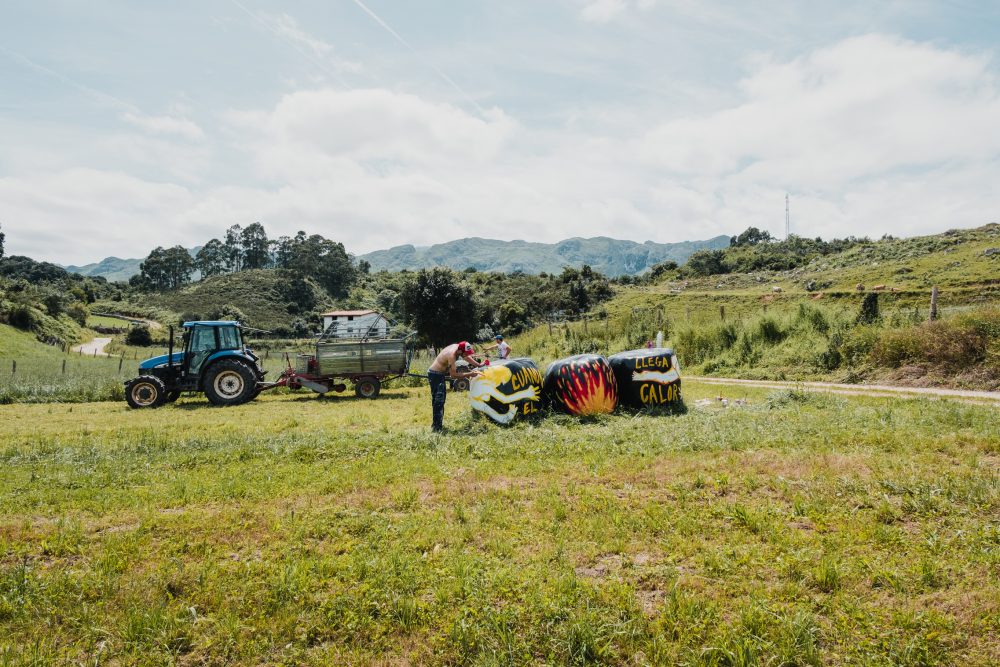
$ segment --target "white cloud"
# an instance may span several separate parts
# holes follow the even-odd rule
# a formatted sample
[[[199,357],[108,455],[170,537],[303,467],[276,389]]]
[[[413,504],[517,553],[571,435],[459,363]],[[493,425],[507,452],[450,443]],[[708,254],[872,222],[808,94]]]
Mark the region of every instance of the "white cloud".
[[[749,73],[739,85],[738,102],[702,115],[656,123],[603,123],[538,129],[494,108],[483,117],[415,94],[378,89],[344,91],[321,89],[290,93],[265,108],[234,110],[222,115],[227,134],[177,152],[158,137],[122,138],[101,157],[120,152],[140,164],[143,152],[161,151],[170,179],[190,184],[186,187],[144,180],[112,168],[58,167],[49,156],[41,169],[0,181],[0,218],[8,235],[8,250],[69,263],[93,261],[110,254],[139,257],[157,245],[200,244],[235,223],[262,222],[273,237],[303,229],[343,241],[355,253],[406,243],[425,245],[466,236],[552,241],[567,237],[604,235],[639,240],[674,241],[736,233],[752,225],[778,233],[783,230],[785,192],[792,192],[793,231],[810,236],[912,234],[983,224],[999,217],[995,184],[1000,181],[1000,136],[993,129],[1000,112],[1000,90],[992,63],[984,57],[878,35],[846,40],[784,62],[762,57],[748,63]],[[207,175],[222,164],[229,179],[209,181]],[[174,176],[187,161],[194,164],[193,174]]]
[[[127,112],[122,115],[122,119],[134,126],[154,134],[167,134],[190,140],[199,140],[204,138],[204,133],[200,126],[188,119],[171,116],[153,116],[132,112]]]
[[[596,23],[605,23],[609,22],[631,8],[642,10],[648,10],[656,4],[656,0],[587,0],[580,12],[580,17],[586,21]]]

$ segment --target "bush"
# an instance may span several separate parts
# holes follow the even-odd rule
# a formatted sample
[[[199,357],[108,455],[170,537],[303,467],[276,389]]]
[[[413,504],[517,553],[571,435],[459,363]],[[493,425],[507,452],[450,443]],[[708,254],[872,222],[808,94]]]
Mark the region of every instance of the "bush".
[[[8,323],[17,328],[27,331],[31,331],[39,326],[41,319],[41,313],[35,309],[25,304],[17,304],[12,307],[8,315]]]
[[[147,326],[133,326],[126,335],[126,342],[128,345],[141,346],[149,346],[153,344],[153,340],[150,330]]]
[[[66,311],[70,318],[71,318],[81,326],[85,326],[89,315],[89,310],[85,304],[81,302],[73,302]]]

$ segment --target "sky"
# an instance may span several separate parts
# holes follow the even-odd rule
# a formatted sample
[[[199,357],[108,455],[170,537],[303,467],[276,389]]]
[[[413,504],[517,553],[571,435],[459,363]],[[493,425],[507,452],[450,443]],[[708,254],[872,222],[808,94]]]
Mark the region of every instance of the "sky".
[[[1000,2],[867,0],[720,2],[707,0],[177,0],[167,3],[114,0],[4,0],[0,34],[0,228],[6,235],[6,252],[64,264],[85,264],[108,256],[145,257],[155,246],[198,246],[236,224],[262,223],[272,238],[303,230],[342,242],[354,254],[405,244],[427,245],[470,236],[550,242],[576,236],[673,242],[736,234],[752,225],[783,237],[787,193],[793,233],[805,236],[910,236],[1000,221]]]

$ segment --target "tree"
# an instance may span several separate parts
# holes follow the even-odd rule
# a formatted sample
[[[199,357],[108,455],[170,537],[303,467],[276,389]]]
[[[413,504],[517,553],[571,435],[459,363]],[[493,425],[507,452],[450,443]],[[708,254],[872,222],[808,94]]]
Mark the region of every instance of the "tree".
[[[130,280],[130,284],[140,287],[150,287],[158,289],[175,289],[190,281],[190,277],[194,269],[194,261],[186,249],[178,245],[166,250],[161,247],[154,249],[140,265],[140,271],[138,280]]]
[[[511,335],[519,333],[525,329],[528,323],[528,319],[527,314],[523,306],[510,300],[508,300],[501,304],[497,314],[497,321],[502,330],[507,335]]]
[[[217,239],[210,239],[198,252],[195,258],[195,265],[204,278],[220,275],[225,272],[227,264],[227,254],[225,246]]]
[[[440,347],[462,339],[473,339],[479,327],[476,316],[476,306],[471,289],[463,284],[454,272],[448,269],[437,268],[430,270],[421,270],[414,281],[407,284],[403,289],[401,298],[404,315],[415,327],[418,333],[433,345]]]
[[[5,235],[2,230],[2,228],[0,228],[0,258],[2,258],[4,254],[4,247]]]
[[[300,232],[292,241],[288,252],[290,269],[302,277],[313,277],[332,297],[344,297],[356,278],[356,270],[342,243],[335,242],[318,235],[313,235],[304,238],[304,233]]]
[[[240,225],[236,224],[231,226],[226,232],[224,244],[226,253],[227,269],[230,272],[237,272],[242,270],[243,255],[242,240],[242,229]]]
[[[266,268],[269,263],[269,246],[267,236],[263,226],[258,221],[242,229],[240,239],[242,250],[242,269],[245,270]]]
[[[753,246],[761,243],[765,243],[774,240],[770,233],[759,229],[755,227],[750,227],[737,236],[731,237],[730,242],[731,247]]]
[[[694,253],[689,257],[685,266],[690,273],[697,276],[705,276],[726,273],[726,268],[724,264],[725,254],[722,250],[702,250]]]

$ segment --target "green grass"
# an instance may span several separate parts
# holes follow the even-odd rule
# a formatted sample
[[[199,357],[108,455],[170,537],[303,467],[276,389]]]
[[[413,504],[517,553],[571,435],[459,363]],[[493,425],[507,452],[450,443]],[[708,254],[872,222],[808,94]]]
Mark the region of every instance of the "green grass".
[[[87,319],[87,326],[92,328],[95,327],[102,327],[118,329],[127,329],[131,326],[128,320],[120,318],[98,315],[90,315]]]
[[[663,664],[737,665],[796,664],[995,664],[1000,655],[1000,477],[1000,442],[994,409],[944,401],[840,398],[686,384],[689,413],[667,418],[625,415],[582,421],[559,416],[502,429],[469,417],[464,395],[449,396],[445,436],[432,436],[426,387],[391,390],[375,401],[293,394],[266,397],[238,408],[216,409],[195,398],[153,411],[129,411],[120,403],[0,406],[0,664]],[[751,401],[744,408],[694,408],[695,399],[719,394]]]
[[[21,330],[6,324],[0,324],[0,360],[19,359],[26,360],[30,358],[54,359],[63,356],[62,347],[42,344],[33,333]],[[0,370],[4,370],[1,365]]]

